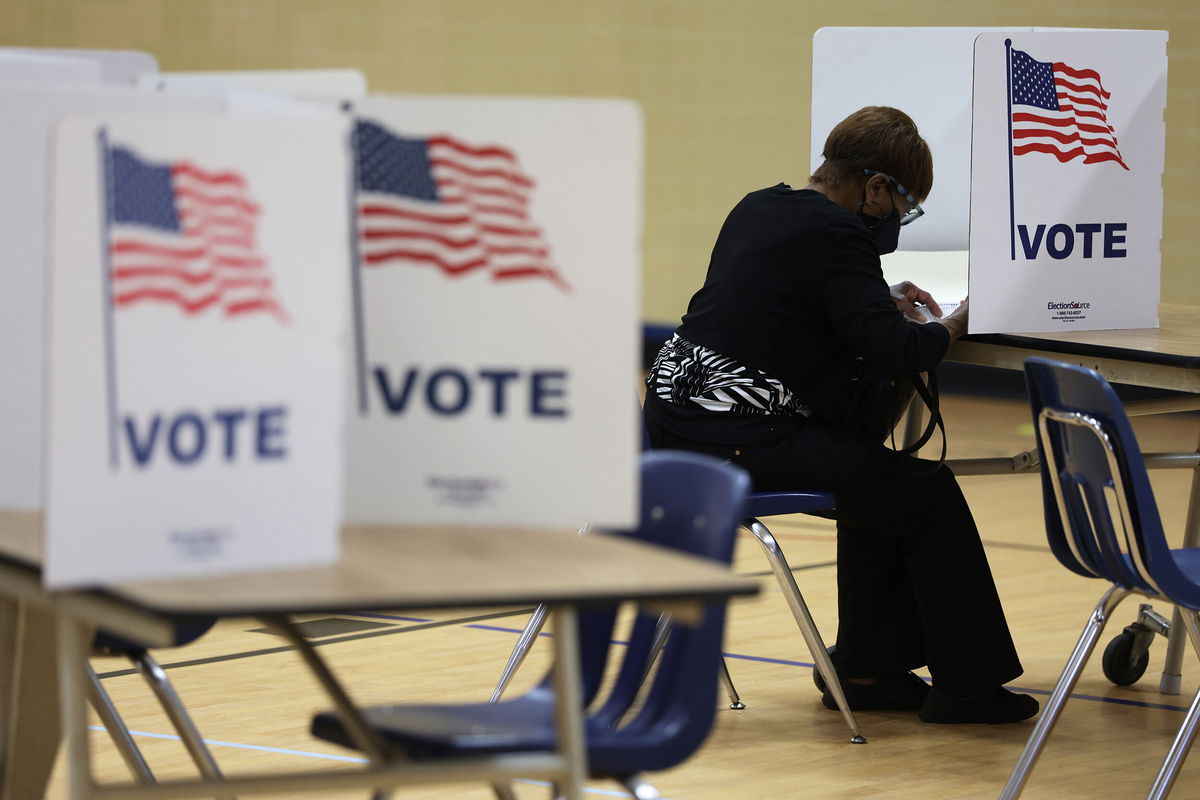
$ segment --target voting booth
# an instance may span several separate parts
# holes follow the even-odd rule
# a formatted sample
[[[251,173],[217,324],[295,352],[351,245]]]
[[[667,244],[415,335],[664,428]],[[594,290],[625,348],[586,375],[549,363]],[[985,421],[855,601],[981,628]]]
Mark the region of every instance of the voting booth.
[[[142,77],[157,73],[157,61],[151,54],[138,51],[112,51],[106,50],[0,47],[0,81],[21,80],[56,81],[83,83],[99,83],[129,87],[135,85]]]
[[[359,70],[290,70],[159,72],[141,75],[137,86],[154,91],[199,93],[237,91],[273,94],[307,100],[349,100],[365,97],[367,90],[367,79]]]
[[[0,432],[0,509],[42,513],[45,582],[55,588],[126,579],[221,573],[273,566],[327,563],[337,557],[342,502],[344,342],[349,336],[349,224],[344,212],[350,175],[348,122],[343,114],[278,102],[235,116],[221,93],[140,92],[131,84],[154,68],[153,58],[133,52],[0,50],[0,99],[6,176],[0,218],[0,353],[7,378]]]
[[[541,526],[573,531],[584,523],[625,528],[637,521],[637,493],[642,127],[637,107],[626,101],[366,96],[362,74],[349,70],[159,76],[128,55],[12,54],[0,84],[8,180],[0,223],[2,353],[11,382],[0,425],[0,508],[44,513],[45,582],[56,587],[326,563],[337,557],[339,528],[346,522]]]
[[[242,112],[278,114],[303,113],[306,109],[288,99],[291,95],[317,96],[322,91],[354,92],[362,87],[362,75],[351,71],[287,71],[270,73],[264,84],[282,93],[274,97],[257,90],[253,77],[241,72],[226,80],[215,73],[188,76],[176,91],[174,79],[154,80],[154,60],[148,53],[6,48],[0,50],[0,119],[4,120],[0,158],[6,178],[4,192],[0,194],[0,358],[9,379],[4,398],[8,413],[0,414],[0,509],[40,510],[42,506],[45,328],[45,274],[49,239],[47,185],[51,168],[50,147],[55,123],[70,113],[117,113]],[[140,92],[131,86],[141,80],[152,87]]]
[[[631,102],[607,100],[370,96],[354,105],[356,258],[353,409],[348,428],[347,518],[352,522],[518,524],[574,529],[584,523],[627,528],[636,521],[640,416],[635,396],[640,352],[641,118]]]
[[[958,291],[970,292],[970,332],[1035,332],[1156,327],[1159,296],[1167,32],[1045,29],[907,28],[824,28],[815,34],[812,97],[812,164],[818,165],[824,138],[838,121],[864,105],[892,105],[911,115],[933,150],[935,181],[923,219],[903,231],[899,253],[884,259],[888,280],[912,279],[939,299],[959,300]],[[872,70],[866,52],[901,52],[907,69],[881,74]]]
[[[48,182],[53,164],[51,143],[57,122],[70,113],[132,113],[221,112],[226,104],[216,96],[186,98],[172,95],[155,95],[119,88],[75,82],[23,82],[0,82],[0,142],[0,167],[6,177],[0,202],[0,360],[5,369],[4,412],[0,417],[0,508],[27,511],[43,509],[43,433],[45,418],[44,367],[46,359],[46,275],[50,242]]]
[[[332,562],[337,556],[341,498],[344,355],[350,275],[345,197],[349,155],[346,119],[337,115],[275,116],[161,115],[69,117],[57,126],[52,160],[46,463],[45,581],[52,586],[145,577],[158,578]]]

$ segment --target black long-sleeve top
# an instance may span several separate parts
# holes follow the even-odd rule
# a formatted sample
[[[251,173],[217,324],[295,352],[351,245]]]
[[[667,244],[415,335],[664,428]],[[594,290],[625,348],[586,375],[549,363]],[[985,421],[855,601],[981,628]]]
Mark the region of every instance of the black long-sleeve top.
[[[681,337],[734,359],[780,381],[819,417],[839,422],[849,402],[857,357],[863,358],[872,372],[897,377],[931,369],[945,356],[950,334],[942,324],[913,324],[896,308],[884,279],[874,238],[859,218],[816,191],[793,189],[783,183],[748,194],[729,214],[716,241],[704,285],[693,297],[677,331]],[[689,413],[685,434],[696,434],[706,415]]]

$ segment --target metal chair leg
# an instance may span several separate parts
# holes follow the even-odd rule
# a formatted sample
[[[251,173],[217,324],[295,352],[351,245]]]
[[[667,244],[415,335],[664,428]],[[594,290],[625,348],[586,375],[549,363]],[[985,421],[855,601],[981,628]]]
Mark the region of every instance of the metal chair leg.
[[[1200,725],[1200,690],[1195,696],[1181,725],[1159,772],[1147,796],[1148,800],[1160,800],[1167,797],[1172,788],[1185,759],[1196,738]],[[1186,628],[1188,636],[1196,652],[1200,656],[1200,615],[1193,611],[1176,607]]]
[[[537,637],[544,626],[547,617],[548,609],[545,604],[539,604],[534,610],[526,624],[505,665],[497,685],[489,700],[492,704],[498,702],[527,655]]]
[[[656,624],[655,633],[647,660],[646,668],[642,677],[644,683],[668,638],[670,627],[670,615],[663,613],[659,618]],[[742,700],[732,680],[726,661],[722,657],[719,677],[729,699],[729,707],[733,710],[743,710],[747,707]]]
[[[1020,795],[1035,763],[1040,755],[1046,739],[1053,728],[1064,706],[1114,609],[1130,592],[1114,585],[1105,593],[1097,604],[1077,643],[1010,776],[1001,794],[1001,800],[1012,800]]]
[[[162,668],[146,651],[129,654],[132,662],[155,694],[202,776],[208,779],[220,779],[222,775],[216,763]]]
[[[548,611],[546,604],[539,604],[534,610],[511,653],[497,684],[489,700],[492,704],[498,702],[530,650],[534,641],[544,626]],[[577,532],[577,536],[583,536],[587,534],[590,528],[589,523],[583,523]]]
[[[747,707],[740,697],[733,682],[728,667],[727,662],[723,656],[720,665],[720,671],[719,676],[729,699],[729,708],[733,710],[743,710]]]
[[[1194,697],[1161,768],[1147,796],[1147,800],[1161,800],[1166,797],[1172,788],[1188,752],[1195,740],[1200,724],[1200,690]]]
[[[547,616],[547,606],[540,605],[535,608],[511,653],[489,702],[498,702],[527,655],[533,643],[543,627]],[[659,619],[647,663],[646,674],[650,671],[652,665],[664,646],[669,630],[670,620],[669,615],[663,614]],[[723,658],[721,668],[720,677],[729,699],[731,709],[741,710],[746,707],[733,683],[726,664]]]
[[[867,743],[860,727],[849,707],[824,643],[782,551],[773,535],[758,519],[750,518],[741,523],[756,539],[764,551],[817,667],[852,733],[851,743]]]
[[[665,645],[670,631],[671,618],[669,614],[662,613],[657,621],[653,639],[648,653],[645,669],[642,676],[643,684],[652,669],[654,664]]]
[[[152,784],[156,782],[153,774],[125,724],[93,669],[89,665],[87,670],[89,681],[88,688],[88,699],[113,742],[138,784]]]

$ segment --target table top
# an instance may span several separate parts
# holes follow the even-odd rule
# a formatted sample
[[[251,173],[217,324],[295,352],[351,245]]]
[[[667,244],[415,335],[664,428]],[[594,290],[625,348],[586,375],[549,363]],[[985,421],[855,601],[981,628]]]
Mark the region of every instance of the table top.
[[[947,360],[1021,370],[1025,358],[1036,355],[1067,360],[1096,369],[1110,381],[1190,392],[1200,393],[1200,307],[1162,303],[1159,308],[1160,328],[1142,329],[1010,334],[973,334],[956,341],[948,351]]]
[[[494,605],[714,598],[757,593],[757,581],[739,577],[720,564],[611,535],[518,528],[485,528],[442,526],[346,526],[342,532],[342,558],[331,566],[256,571],[218,577],[129,582],[103,586],[101,592],[153,613],[174,616],[258,616],[276,613],[307,613],[378,609],[424,609]],[[40,568],[41,514],[0,511],[0,558],[10,565]]]
[[[1018,344],[1035,349],[1042,348],[1082,354],[1118,352],[1128,356],[1164,363],[1171,363],[1200,369],[1200,307],[1170,304],[1161,304],[1159,308],[1160,324],[1158,328],[1042,333],[1008,334],[980,334],[967,337],[972,341]]]

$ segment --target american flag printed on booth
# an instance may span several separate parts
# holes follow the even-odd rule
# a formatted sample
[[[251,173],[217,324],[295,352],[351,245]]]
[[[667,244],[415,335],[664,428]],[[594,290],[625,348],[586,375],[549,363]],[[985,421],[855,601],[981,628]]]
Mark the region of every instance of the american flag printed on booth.
[[[1110,94],[1102,85],[1099,73],[1091,69],[1077,69],[1060,62],[1046,62],[1035,60],[1025,52],[1013,48],[1011,52],[1011,118],[1014,156],[1045,152],[1062,162],[1080,159],[1086,164],[1114,161],[1129,170],[1119,151],[1116,134],[1107,117]]]
[[[174,305],[189,317],[217,308],[227,317],[267,312],[285,323],[288,318],[277,297],[273,275],[257,244],[258,221],[261,211],[253,199],[244,176],[234,171],[213,171],[185,161],[155,164],[120,146],[106,147],[109,214],[109,252],[113,306],[118,310],[145,303]]]
[[[547,280],[565,292],[571,290],[555,263],[541,229],[533,222],[529,210],[536,182],[522,170],[514,151],[502,146],[470,144],[445,133],[418,139],[400,136],[377,123],[361,120],[356,123],[354,139],[358,180],[357,216],[359,231],[359,258],[364,267],[399,264],[436,269],[451,278],[483,271],[494,281]]]

